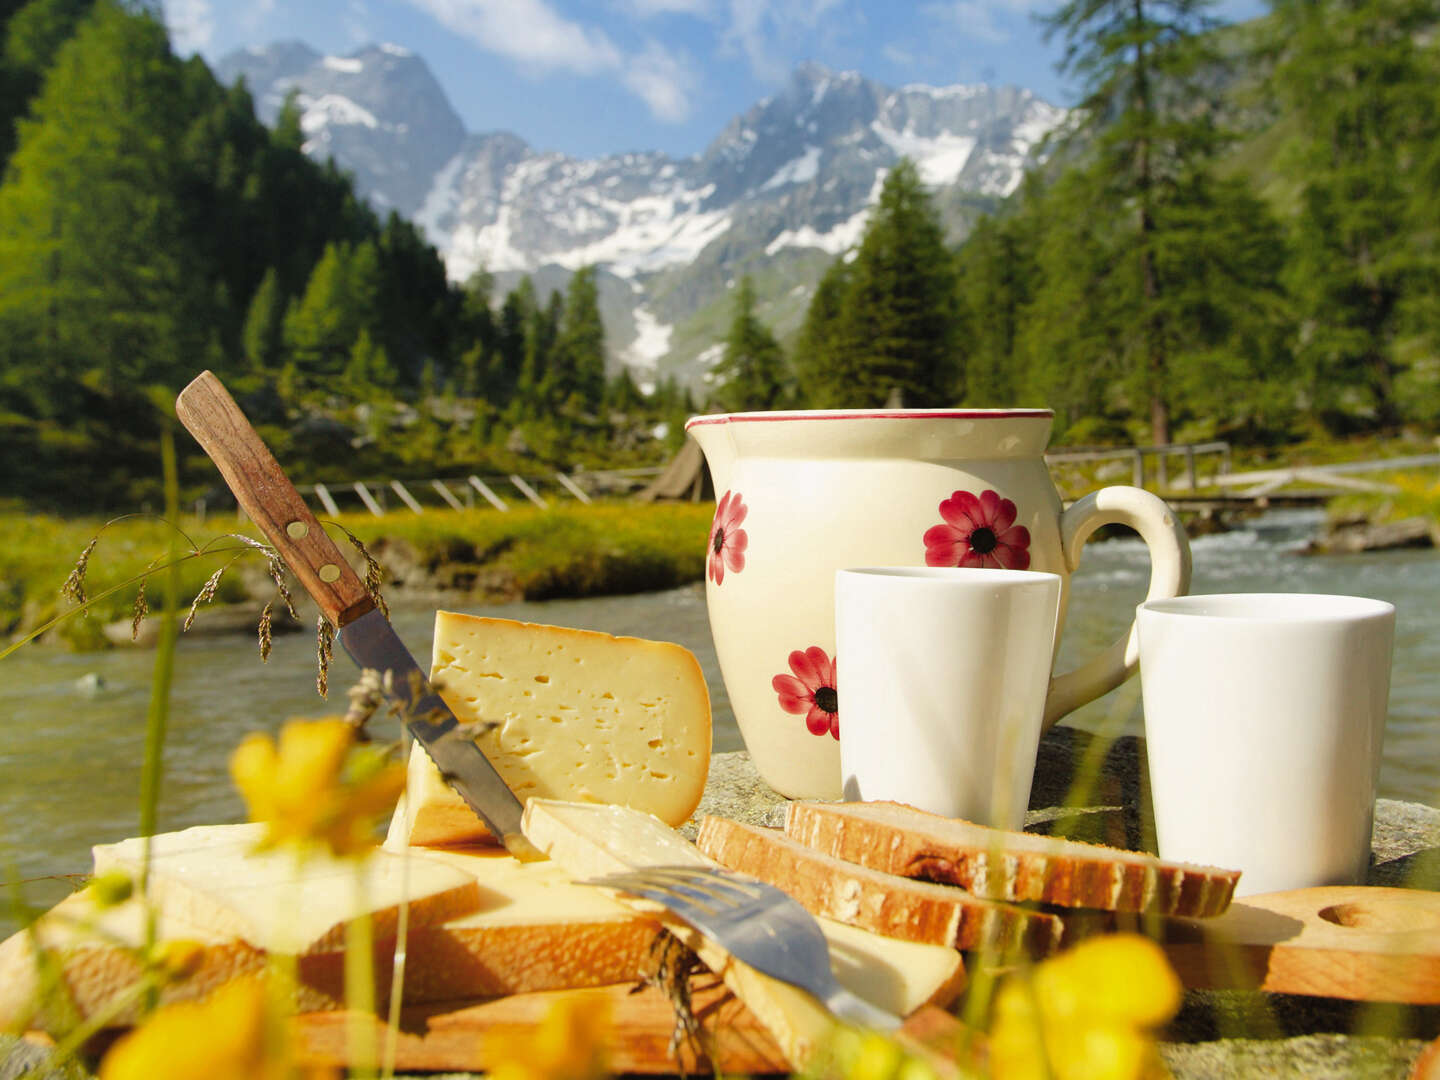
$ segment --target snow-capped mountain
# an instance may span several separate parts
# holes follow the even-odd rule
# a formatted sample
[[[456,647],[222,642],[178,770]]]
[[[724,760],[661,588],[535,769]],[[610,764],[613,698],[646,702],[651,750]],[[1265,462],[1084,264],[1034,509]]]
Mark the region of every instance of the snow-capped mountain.
[[[273,126],[287,96],[293,92],[301,112],[305,152],[320,161],[332,158],[354,176],[357,188],[382,213],[392,209],[411,217],[424,201],[439,170],[457,153],[467,137],[463,124],[424,61],[407,50],[391,44],[367,47],[345,57],[323,56],[300,42],[283,42],[266,48],[237,51],[220,60],[215,75],[227,84],[242,75],[254,96],[259,117]]]
[[[782,336],[797,325],[810,289],[830,259],[857,243],[889,168],[906,156],[947,206],[992,201],[1012,192],[1063,112],[1023,89],[980,85],[887,87],[860,75],[803,63],[782,90],[734,119],[700,155],[677,159],[656,151],[585,159],[534,150],[513,133],[467,134],[422,59],[394,46],[369,47],[346,57],[321,56],[302,45],[290,43],[230,54],[216,72],[226,82],[244,74],[263,117],[272,121],[288,93],[296,92],[309,154],[331,158],[354,175],[359,191],[380,209],[395,208],[420,223],[458,281],[483,268],[497,274],[502,287],[519,274],[552,268],[545,277],[564,285],[552,269],[598,265],[608,338],[617,359],[640,368],[670,367],[694,376],[714,352],[714,307],[739,273],[773,269],[786,284],[782,294],[765,297],[760,312]],[[947,222],[958,237],[964,222]]]

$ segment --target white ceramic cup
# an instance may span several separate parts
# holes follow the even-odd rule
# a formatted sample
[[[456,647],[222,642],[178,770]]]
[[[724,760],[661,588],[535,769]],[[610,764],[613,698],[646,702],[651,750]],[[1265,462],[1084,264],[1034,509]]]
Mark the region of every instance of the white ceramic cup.
[[[1242,870],[1237,896],[1313,886],[1364,883],[1370,855],[1374,800],[1388,700],[1395,611],[1391,603],[1352,596],[1260,593],[1191,596],[1143,602],[1137,610],[1149,775],[1159,851],[1163,858]]]
[[[837,678],[842,706],[839,716],[843,794],[846,800],[894,800],[943,815],[1004,828],[1021,828],[1027,807],[1049,686],[1061,592],[1060,576],[1044,572],[952,567],[876,567],[839,570],[836,575]]]

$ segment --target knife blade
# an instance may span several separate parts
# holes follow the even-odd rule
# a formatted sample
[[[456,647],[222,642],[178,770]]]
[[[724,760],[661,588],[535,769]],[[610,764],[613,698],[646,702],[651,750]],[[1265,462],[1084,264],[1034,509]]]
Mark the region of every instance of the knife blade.
[[[390,691],[405,705],[407,731],[422,744],[445,778],[514,857],[529,861],[543,857],[520,831],[523,806],[441,698],[336,545],[331,540],[219,379],[205,370],[176,397],[176,414],[216,465],[241,506],[280,555],[337,630],[342,647],[362,667],[389,674]]]

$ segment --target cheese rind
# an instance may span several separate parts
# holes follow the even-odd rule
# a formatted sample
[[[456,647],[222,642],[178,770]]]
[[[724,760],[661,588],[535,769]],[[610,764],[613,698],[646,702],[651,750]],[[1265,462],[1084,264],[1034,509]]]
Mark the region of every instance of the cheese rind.
[[[28,927],[0,943],[0,1030],[38,1029],[60,1036],[76,1022],[103,1017],[107,1026],[125,1026],[142,1018],[147,1002],[134,991],[147,972],[141,961],[146,939],[146,905],[136,896],[112,907],[98,903],[89,887],[66,898]],[[158,989],[159,1003],[201,1000],[234,978],[267,972],[266,954],[249,943],[190,924],[159,907],[155,912],[155,942],[161,947],[183,944],[188,955],[184,977],[162,982]],[[314,953],[298,958],[294,982],[284,981],[298,1011],[332,1010],[343,1006],[343,957],[330,953]]]
[[[266,826],[255,824],[201,826],[153,837],[149,878],[150,899],[178,921],[220,937],[238,938],[268,952],[302,954],[342,947],[345,924],[368,913],[377,939],[395,936],[401,905],[408,902],[410,926],[434,924],[475,909],[479,893],[473,876],[427,858],[423,852],[400,854],[379,850],[360,858],[341,859],[319,852],[299,858],[289,850],[256,851]],[[136,838],[93,848],[95,875],[118,869],[138,879],[143,853],[143,840]]]
[[[629,909],[600,889],[579,884],[555,861],[522,862],[494,849],[433,849],[426,855],[475,877],[480,890],[477,910],[441,925],[419,928],[408,936],[404,997],[411,1003],[595,986],[637,981],[646,970],[646,961],[660,928],[658,921]]]
[[[708,773],[711,737],[710,697],[695,655],[675,644],[573,629],[439,611],[436,617],[431,678],[461,722],[494,725],[475,740],[509,787],[523,801],[535,797],[624,805],[652,813],[670,824],[682,824],[697,807]],[[390,838],[423,845],[462,844],[487,837],[484,826],[417,745],[412,752],[406,796],[398,809]]]

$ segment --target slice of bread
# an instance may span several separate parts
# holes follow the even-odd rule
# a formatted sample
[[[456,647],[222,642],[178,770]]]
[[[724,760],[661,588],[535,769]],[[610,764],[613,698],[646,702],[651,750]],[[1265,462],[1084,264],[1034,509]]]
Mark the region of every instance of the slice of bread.
[[[1150,855],[1098,845],[989,828],[957,819],[946,818],[897,803],[793,803],[787,808],[785,833],[807,847],[864,866],[905,877],[960,885],[977,896],[1008,901],[1036,901],[1059,906],[1197,917],[1217,916],[1229,906],[1240,871],[1163,861]]]
[[[840,859],[803,845],[778,830],[761,828],[709,815],[701,823],[697,843],[701,850],[727,867],[751,875],[783,889],[814,914],[895,938],[972,950],[983,947],[1004,952],[1022,951],[1039,957],[1054,951],[1059,945],[1064,925],[1054,915],[978,898],[954,886],[914,880]]]

